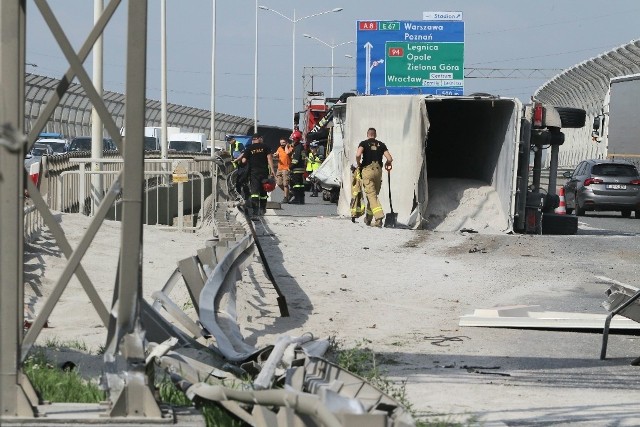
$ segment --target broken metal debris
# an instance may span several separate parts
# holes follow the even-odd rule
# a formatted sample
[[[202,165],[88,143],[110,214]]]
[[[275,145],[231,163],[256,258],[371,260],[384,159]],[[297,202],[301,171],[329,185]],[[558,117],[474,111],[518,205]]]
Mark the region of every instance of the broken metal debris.
[[[459,326],[487,327],[553,329],[588,330],[601,330],[605,323],[606,315],[600,314],[542,311],[540,306],[517,305],[484,309],[475,309],[473,314],[460,316]],[[618,318],[612,324],[612,328],[624,330],[633,330],[640,329],[640,325],[628,319]]]
[[[212,241],[208,250],[198,250],[198,257],[180,263],[181,268],[172,275],[162,291],[154,294],[155,304],[145,305],[151,328],[147,336],[165,339],[161,344],[150,343],[146,364],[156,364],[168,373],[173,381],[194,403],[203,400],[215,402],[248,424],[264,426],[353,426],[374,425],[394,427],[414,426],[415,422],[409,413],[394,399],[361,378],[322,358],[329,347],[329,341],[316,339],[310,334],[294,337],[283,335],[277,338],[275,345],[258,348],[245,342],[238,323],[236,308],[236,285],[254,255],[255,234],[247,232],[244,236],[230,234],[230,238]],[[168,293],[178,282],[180,275],[184,280],[198,317],[197,321],[193,320],[170,299]],[[239,222],[249,229],[247,218],[231,203],[219,203],[215,216],[216,221]],[[160,314],[167,313],[184,328],[179,331]],[[259,257],[264,264],[267,258]]]

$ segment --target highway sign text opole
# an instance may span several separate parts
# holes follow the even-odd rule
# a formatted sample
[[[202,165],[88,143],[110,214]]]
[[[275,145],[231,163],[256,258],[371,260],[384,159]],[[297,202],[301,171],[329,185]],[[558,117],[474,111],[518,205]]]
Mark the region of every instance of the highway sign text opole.
[[[386,63],[386,86],[393,87],[462,87],[464,77],[462,60],[464,49],[463,43],[421,43],[387,42],[385,59]]]
[[[464,84],[464,23],[460,21],[358,21],[357,42],[357,89],[360,94],[401,94],[414,93],[456,95],[462,95]]]

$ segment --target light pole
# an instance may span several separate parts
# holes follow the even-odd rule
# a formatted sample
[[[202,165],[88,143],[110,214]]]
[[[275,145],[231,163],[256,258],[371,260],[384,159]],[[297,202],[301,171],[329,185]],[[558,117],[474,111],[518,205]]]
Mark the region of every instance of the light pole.
[[[212,179],[212,208],[214,218],[217,208],[217,199],[218,195],[217,191],[218,177],[218,167],[215,161],[216,155],[215,146],[215,93],[216,89],[215,70],[216,24],[216,9],[217,7],[216,0],[212,0],[212,36],[211,59],[211,79],[210,122],[211,155]]]
[[[254,112],[253,110],[254,118],[254,133],[258,132],[257,104],[258,102],[258,0],[255,0],[255,40],[254,63]]]
[[[261,8],[259,9],[270,11],[275,13],[291,22],[293,27],[292,32],[292,124],[292,129],[295,122],[295,53],[295,43],[296,27],[296,23],[302,20],[313,17],[329,13],[338,12],[342,11],[344,8],[336,8],[306,16],[298,18],[296,18],[295,8],[293,11],[293,17],[291,18],[285,15],[280,12],[262,5],[258,7]]]
[[[353,40],[333,45],[328,43],[314,36],[307,34],[302,35],[307,38],[313,39],[323,44],[331,49],[331,87],[330,96],[333,97],[334,95],[334,49],[337,47],[355,42]]]

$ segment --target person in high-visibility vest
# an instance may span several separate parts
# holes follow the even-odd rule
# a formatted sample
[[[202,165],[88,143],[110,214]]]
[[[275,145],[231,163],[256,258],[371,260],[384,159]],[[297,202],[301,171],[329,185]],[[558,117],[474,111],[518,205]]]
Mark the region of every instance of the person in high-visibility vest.
[[[309,175],[310,176],[319,168],[322,163],[323,159],[321,159],[318,153],[318,147],[319,145],[317,141],[313,141],[310,145],[310,151],[307,158],[307,163],[306,170]],[[310,177],[311,185],[311,193],[310,197],[318,197],[318,184],[314,177]]]
[[[231,156],[233,160],[235,160],[244,152],[245,148],[244,144],[238,141],[233,137],[232,136],[229,140],[229,153]]]
[[[277,162],[276,184],[284,193],[284,197],[281,203],[289,203],[290,196],[289,195],[291,158],[293,149],[293,146],[287,141],[286,137],[281,137],[279,141],[280,145],[276,152]]]

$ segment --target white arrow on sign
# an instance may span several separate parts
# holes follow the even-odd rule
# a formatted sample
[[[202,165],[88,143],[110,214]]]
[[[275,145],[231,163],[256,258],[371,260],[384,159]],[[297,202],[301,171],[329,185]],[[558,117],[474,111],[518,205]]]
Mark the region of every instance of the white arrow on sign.
[[[365,95],[370,95],[371,90],[370,85],[371,87],[371,72],[373,68],[379,65],[384,63],[384,59],[377,60],[372,62],[371,59],[371,50],[373,46],[369,41],[364,45],[366,53],[365,58],[365,62],[367,65],[365,80]]]
[[[371,64],[371,50],[374,46],[368,41],[364,46],[366,54],[365,57],[365,62],[367,69],[366,68],[365,85],[365,95],[370,95],[370,86],[371,80],[370,75],[372,67]]]

